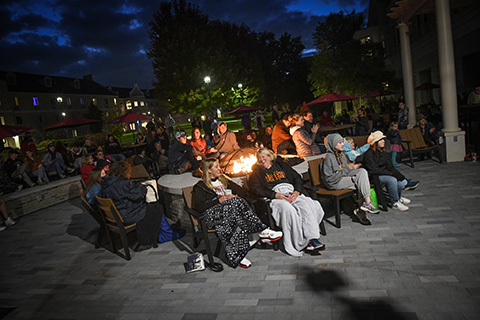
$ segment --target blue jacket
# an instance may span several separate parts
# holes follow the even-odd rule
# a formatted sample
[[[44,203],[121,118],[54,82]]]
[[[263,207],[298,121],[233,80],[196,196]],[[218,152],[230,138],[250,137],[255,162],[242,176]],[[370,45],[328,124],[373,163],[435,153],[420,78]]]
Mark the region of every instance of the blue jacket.
[[[363,154],[364,153],[370,148],[370,144],[366,144],[361,147],[356,149],[357,150],[353,150],[349,142],[345,140],[343,150],[344,152],[347,156],[349,160],[353,162],[358,156]]]

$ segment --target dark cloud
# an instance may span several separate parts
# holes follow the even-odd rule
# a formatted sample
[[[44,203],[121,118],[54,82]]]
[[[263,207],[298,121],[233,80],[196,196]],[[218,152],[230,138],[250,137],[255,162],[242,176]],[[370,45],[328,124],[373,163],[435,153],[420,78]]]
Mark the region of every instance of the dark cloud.
[[[88,0],[71,0],[67,1],[55,0],[3,0],[4,4],[0,8],[0,69],[76,77],[91,73],[96,81],[104,85],[119,86],[131,86],[136,81],[143,87],[151,87],[153,76],[151,62],[144,53],[149,49],[148,26],[154,12],[158,10],[161,1],[141,0],[112,0],[108,1]],[[316,0],[312,1],[300,0],[191,0],[212,20],[222,20],[245,25],[258,32],[269,31],[279,36],[286,32],[296,36],[301,36],[305,46],[309,48],[313,47],[312,35],[316,24],[326,17],[301,10],[295,11],[288,9],[290,5],[301,3],[317,3],[319,7],[336,3],[339,10],[360,4],[367,6],[368,0]]]

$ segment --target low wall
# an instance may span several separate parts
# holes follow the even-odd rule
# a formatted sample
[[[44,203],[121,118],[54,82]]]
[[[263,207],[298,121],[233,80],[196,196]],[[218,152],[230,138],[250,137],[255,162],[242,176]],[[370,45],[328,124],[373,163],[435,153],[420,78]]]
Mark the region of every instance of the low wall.
[[[22,216],[36,211],[80,196],[83,190],[81,182],[81,176],[77,176],[71,177],[51,182],[45,185],[37,186],[8,194],[2,196],[6,203],[8,214],[14,218]]]

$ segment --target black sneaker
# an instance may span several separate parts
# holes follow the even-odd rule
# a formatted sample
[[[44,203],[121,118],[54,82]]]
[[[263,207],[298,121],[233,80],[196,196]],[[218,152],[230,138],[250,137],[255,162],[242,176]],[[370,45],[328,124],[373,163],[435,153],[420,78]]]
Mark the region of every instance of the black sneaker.
[[[309,243],[305,249],[307,251],[321,251],[325,250],[326,246],[317,239],[311,239]]]
[[[369,219],[366,216],[365,212],[361,210],[357,209],[355,209],[354,212],[355,216],[358,218],[359,222],[363,225],[371,225],[371,223]]]
[[[419,182],[417,181],[412,181],[407,179],[407,183],[404,189],[405,191],[410,190],[412,190],[416,188],[419,184]]]

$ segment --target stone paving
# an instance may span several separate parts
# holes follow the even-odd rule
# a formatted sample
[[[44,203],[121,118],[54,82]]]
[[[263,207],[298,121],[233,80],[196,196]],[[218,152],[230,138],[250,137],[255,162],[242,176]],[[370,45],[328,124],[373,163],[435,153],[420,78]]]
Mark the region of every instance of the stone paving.
[[[16,225],[1,233],[0,318],[9,319],[219,319],[432,319],[480,319],[480,163],[461,163],[439,164],[432,161],[416,162],[416,169],[402,166],[401,171],[409,177],[421,180],[420,187],[403,195],[412,200],[409,212],[391,211],[369,216],[373,226],[363,226],[342,214],[342,229],[337,229],[327,224],[326,250],[319,255],[296,258],[268,249],[253,249],[248,256],[254,265],[249,269],[235,269],[225,266],[224,272],[217,273],[207,270],[186,275],[183,264],[191,249],[191,234],[179,241],[159,245],[156,249],[133,253],[132,261],[127,261],[109,251],[108,247],[94,248],[97,229],[96,222],[85,212],[78,198],[19,218]]]

